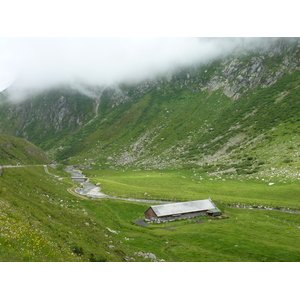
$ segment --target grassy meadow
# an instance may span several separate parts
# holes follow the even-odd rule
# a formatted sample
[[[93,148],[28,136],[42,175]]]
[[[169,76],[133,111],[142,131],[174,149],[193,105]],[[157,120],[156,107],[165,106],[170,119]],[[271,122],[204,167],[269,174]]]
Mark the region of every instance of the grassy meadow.
[[[99,261],[103,262],[128,261],[153,261],[153,259],[139,256],[138,252],[155,254],[157,260],[164,260],[168,262],[203,262],[226,261],[230,262],[271,261],[300,261],[300,215],[278,211],[246,209],[227,206],[246,204],[299,209],[299,184],[277,184],[270,186],[265,182],[236,181],[223,178],[214,181],[206,174],[191,170],[153,170],[149,171],[121,170],[84,170],[91,182],[100,183],[101,191],[112,196],[179,201],[203,199],[210,197],[223,212],[223,218],[214,218],[202,217],[146,226],[137,225],[135,221],[144,217],[144,211],[152,204],[110,199],[84,199],[67,191],[75,185],[70,179],[67,173],[48,167],[50,173],[57,176],[46,173],[43,167],[27,167],[25,168],[5,168],[0,180],[0,261]]]
[[[185,201],[198,200],[210,198],[218,204],[237,205],[250,205],[256,207],[260,207],[285,208],[289,209],[300,210],[300,185],[294,182],[286,183],[277,182],[273,185],[269,186],[268,182],[262,181],[238,180],[229,178],[225,175],[214,176],[200,170],[188,170],[184,169],[174,170],[154,170],[147,171],[126,169],[128,170],[85,170],[85,174],[89,177],[91,182],[100,183],[101,191],[105,194],[113,196],[176,201]]]
[[[215,180],[204,174],[199,174],[193,170],[177,170],[169,171],[165,170],[143,171],[126,170],[122,171],[110,170],[90,170],[85,172],[93,182],[100,183],[102,190],[105,194],[123,197],[131,197],[147,199],[157,199],[177,201],[185,201],[203,199],[210,197],[223,212],[223,218],[212,219],[205,217],[188,220],[182,220],[161,224],[152,224],[146,228],[134,224],[135,219],[143,218],[143,213],[151,204],[143,203],[127,202],[119,200],[96,200],[102,211],[107,209],[107,215],[115,224],[110,226],[120,231],[120,236],[129,237],[127,244],[136,251],[153,252],[160,258],[170,261],[299,261],[300,214],[295,214],[277,211],[234,208],[227,205],[251,205],[255,207],[267,207],[300,210],[300,186],[296,184],[277,184],[270,186],[265,182],[257,182],[230,180],[223,178]]]
[[[153,224],[147,227],[136,225],[133,221],[141,217],[149,205],[145,204],[115,200],[101,200],[87,204],[100,217],[108,223],[110,227],[119,233],[113,235],[124,243],[130,250],[154,253],[159,258],[167,261],[208,262],[226,261],[230,262],[255,261],[299,261],[300,257],[299,248],[299,231],[300,219],[299,215],[273,211],[249,210],[221,207],[227,216],[221,219],[210,219],[205,217],[188,220],[180,220],[162,224]]]

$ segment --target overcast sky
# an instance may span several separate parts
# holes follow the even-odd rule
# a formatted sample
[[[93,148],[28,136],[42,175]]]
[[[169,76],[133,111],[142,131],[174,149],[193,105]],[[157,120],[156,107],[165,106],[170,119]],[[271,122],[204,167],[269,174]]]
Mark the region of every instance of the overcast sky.
[[[31,88],[49,87],[56,84],[76,80],[81,80],[87,83],[96,84],[109,84],[129,80],[140,80],[164,73],[177,67],[214,58],[219,55],[230,51],[239,44],[258,42],[253,38],[184,38],[0,38],[0,91],[9,86],[12,82],[16,81],[20,87]]]
[[[171,1],[152,1],[148,4],[130,0],[125,2],[117,0],[101,2],[88,0],[82,6],[82,2],[52,0],[41,3],[32,0],[26,1],[11,0],[1,4],[2,12],[0,23],[0,90],[4,89],[17,79],[19,84],[29,88],[46,87],[59,83],[77,79],[96,84],[107,84],[127,80],[139,80],[163,73],[176,67],[213,58],[224,52],[230,51],[239,43],[252,43],[256,38],[207,38],[213,36],[247,36],[298,36],[297,10],[291,10],[289,6],[276,5],[272,2],[272,14],[269,14],[270,4],[255,0],[245,9],[238,1],[211,1],[199,4],[199,1],[188,0],[184,3]],[[103,38],[91,38],[99,35]],[[186,38],[177,38],[179,35]],[[280,22],[277,21],[280,14]],[[194,38],[198,36],[206,38]],[[79,36],[86,38],[75,38]]]

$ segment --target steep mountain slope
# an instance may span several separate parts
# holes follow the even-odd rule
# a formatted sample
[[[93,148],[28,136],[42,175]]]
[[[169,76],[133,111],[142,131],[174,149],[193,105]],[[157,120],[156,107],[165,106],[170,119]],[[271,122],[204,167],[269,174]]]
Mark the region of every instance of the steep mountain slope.
[[[300,144],[298,130],[300,122],[300,103],[299,99],[300,75],[300,39],[271,39],[262,47],[250,49],[238,48],[234,53],[201,65],[194,65],[151,81],[107,87],[94,88],[93,94],[79,88],[73,90],[64,88],[44,92],[18,104],[12,104],[6,99],[2,99],[0,130],[26,138],[46,150],[54,160],[67,163],[91,165],[103,167],[118,166],[149,168],[202,167],[211,172],[228,172],[233,174],[249,176],[265,176],[270,173],[283,174],[294,179],[298,179]]]
[[[67,191],[73,184],[69,178],[63,178],[67,173],[50,168],[47,174],[42,166],[30,166],[22,168],[5,168],[0,180],[0,261],[109,261],[124,261],[126,256],[134,254],[124,245],[116,245],[113,250],[109,248],[114,238],[107,236],[109,221],[104,222],[98,219],[92,210],[87,213],[85,208],[92,200],[83,200]],[[120,244],[119,239],[116,243]]]
[[[69,87],[62,86],[55,89],[46,91],[41,94],[34,94],[27,100],[12,104],[8,99],[8,95],[4,92],[2,96],[1,116],[1,131],[27,139],[46,150],[50,149],[54,143],[73,133],[91,119],[94,115],[94,99],[93,99]]]
[[[0,165],[5,165],[21,163],[22,164],[44,164],[48,162],[48,159],[44,151],[37,147],[31,143],[23,139],[3,134],[0,134]]]

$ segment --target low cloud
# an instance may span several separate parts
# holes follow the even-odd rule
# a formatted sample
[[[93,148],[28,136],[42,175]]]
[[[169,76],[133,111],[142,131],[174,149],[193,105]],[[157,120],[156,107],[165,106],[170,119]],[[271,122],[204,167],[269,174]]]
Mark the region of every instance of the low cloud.
[[[79,81],[89,84],[98,85],[108,85],[120,82],[144,80],[173,70],[178,67],[207,61],[229,52],[238,46],[248,47],[262,43],[263,38],[6,38],[0,40],[0,87],[4,88],[14,81],[14,86],[19,92],[25,90],[38,90],[48,88],[58,84]]]

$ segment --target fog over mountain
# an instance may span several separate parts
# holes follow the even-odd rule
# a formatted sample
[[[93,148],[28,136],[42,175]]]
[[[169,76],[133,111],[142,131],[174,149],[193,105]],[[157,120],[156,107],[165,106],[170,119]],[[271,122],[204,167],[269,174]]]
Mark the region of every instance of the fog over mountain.
[[[20,91],[45,89],[63,83],[78,81],[89,84],[106,85],[122,82],[138,81],[156,76],[186,65],[204,62],[215,58],[231,51],[238,46],[249,47],[264,44],[265,38],[1,38],[0,43],[0,91],[14,83],[14,88]]]

